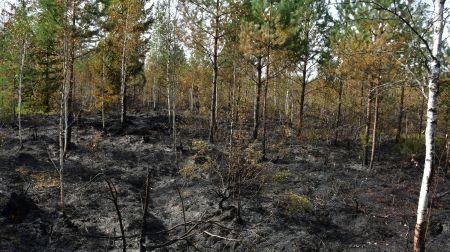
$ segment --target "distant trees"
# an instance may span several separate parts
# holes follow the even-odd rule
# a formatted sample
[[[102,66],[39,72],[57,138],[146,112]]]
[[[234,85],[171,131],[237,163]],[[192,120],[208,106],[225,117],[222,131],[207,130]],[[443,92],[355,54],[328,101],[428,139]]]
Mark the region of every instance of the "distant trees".
[[[127,82],[130,78],[128,77],[128,73],[136,70],[132,68],[142,68],[143,64],[143,59],[145,52],[146,39],[144,39],[143,35],[147,30],[151,21],[149,18],[148,13],[144,6],[145,2],[138,0],[112,0],[108,8],[108,23],[110,28],[107,38],[113,48],[119,48],[120,54],[120,120],[122,125],[126,119],[127,105]]]
[[[197,0],[184,0],[180,2],[183,4],[183,17],[188,25],[191,34],[188,38],[188,44],[192,46],[197,50],[202,52],[211,63],[212,69],[211,96],[209,136],[209,140],[212,144],[215,139],[215,133],[217,129],[218,92],[219,64],[219,58],[223,44],[223,37],[227,35],[226,32],[227,25],[229,21],[231,1],[226,0],[226,1],[217,0],[213,1]]]

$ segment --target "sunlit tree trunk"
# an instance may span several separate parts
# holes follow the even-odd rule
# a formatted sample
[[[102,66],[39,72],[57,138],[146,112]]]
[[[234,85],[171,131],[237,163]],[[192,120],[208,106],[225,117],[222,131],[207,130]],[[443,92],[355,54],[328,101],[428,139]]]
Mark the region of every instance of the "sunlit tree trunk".
[[[217,119],[216,121],[217,103],[217,94],[218,68],[218,48],[219,36],[220,14],[219,12],[220,8],[220,0],[216,0],[216,6],[214,24],[214,34],[213,38],[214,42],[213,49],[213,79],[212,84],[211,105],[210,118],[209,141],[210,143],[214,143],[215,137],[214,139],[216,129]]]
[[[267,114],[267,97],[269,81],[269,77],[270,55],[270,45],[267,50],[268,50],[267,56],[266,75],[266,81],[264,87],[263,107],[263,131],[262,150],[263,158],[265,158],[266,152],[266,130],[267,124],[266,126]]]
[[[343,81],[341,80],[339,80],[339,84],[338,99],[338,105],[336,118],[335,129],[335,133],[334,144],[337,145],[339,134],[339,128],[341,123],[341,119],[342,101],[343,85]]]
[[[230,143],[230,148],[232,148],[234,129],[235,115],[236,97],[235,99],[236,93],[236,63],[237,62],[233,61],[233,79],[232,84],[231,103],[231,108],[230,127],[230,140],[229,145]]]
[[[126,58],[126,51],[128,36],[128,11],[125,18],[125,25],[123,37],[122,51],[121,60],[121,79],[120,100],[121,107],[120,120],[122,126],[124,122],[125,119],[126,121],[126,89],[127,91],[126,82],[126,73],[127,69]]]
[[[104,101],[104,97],[105,75],[105,65],[104,58],[102,58],[102,73],[101,90],[101,108],[102,126],[103,131],[105,128],[105,116]]]
[[[18,117],[19,135],[20,147],[21,149],[23,145],[22,140],[22,128],[21,121],[22,101],[22,93],[23,77],[23,73],[24,65],[26,54],[26,49],[27,43],[26,39],[23,39],[21,47],[21,57],[19,74],[19,78],[18,97]]]
[[[371,154],[369,166],[369,170],[371,170],[373,168],[375,156],[376,154],[377,138],[379,118],[379,103],[380,99],[379,94],[378,87],[376,87],[375,92],[375,99],[374,116],[374,120],[372,132],[372,141]]]
[[[427,225],[427,211],[430,194],[430,186],[433,170],[433,158],[435,154],[434,139],[437,121],[437,101],[439,86],[439,82],[441,62],[441,52],[442,36],[444,25],[444,20],[443,15],[445,0],[435,0],[434,2],[435,10],[434,8],[433,41],[430,79],[428,85],[427,121],[425,133],[425,158],[424,171],[421,186],[417,212],[417,218],[414,235],[414,252],[420,252],[425,251],[425,237]]]
[[[285,99],[284,108],[284,112],[285,122],[288,124],[290,124],[290,110],[289,112],[290,104],[290,97],[291,79],[289,73],[288,74],[288,78],[287,82],[288,86],[286,88]]]
[[[69,89],[70,85],[72,71],[71,70],[71,48],[70,44],[69,17],[70,10],[73,6],[73,2],[70,0],[66,0],[64,3],[64,26],[63,49],[63,58],[64,56],[63,64],[63,82],[61,88],[60,116],[59,127],[59,163],[60,203],[61,211],[64,215],[65,209],[65,202],[64,179],[65,157],[66,146],[67,140],[66,140],[69,123],[68,119],[69,107],[68,100],[70,93]]]
[[[189,109],[191,112],[192,114],[194,111],[194,80],[193,78],[189,92]]]
[[[75,84],[74,75],[74,71],[75,49],[75,36],[73,30],[76,24],[76,12],[75,14],[76,8],[75,2],[76,1],[72,0],[71,5],[71,26],[70,30],[68,34],[70,40],[69,47],[69,65],[70,77],[68,89],[68,94],[67,101],[68,99],[67,116],[68,116],[67,121],[64,140],[64,152],[68,152],[67,151],[70,147],[72,133],[73,117],[73,108],[74,82]]]
[[[255,95],[253,113],[253,134],[252,136],[253,140],[256,140],[258,136],[259,120],[260,101],[263,82],[262,81],[262,57],[258,57],[257,66],[257,82],[255,86]]]

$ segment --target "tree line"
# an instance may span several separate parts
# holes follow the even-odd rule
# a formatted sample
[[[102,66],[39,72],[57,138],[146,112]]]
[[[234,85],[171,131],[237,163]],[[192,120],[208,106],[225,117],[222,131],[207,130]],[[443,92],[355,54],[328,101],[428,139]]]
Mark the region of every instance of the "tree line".
[[[4,11],[4,18],[0,26],[0,115],[2,122],[17,122],[21,142],[22,115],[43,114],[59,114],[60,148],[59,167],[62,182],[65,156],[70,147],[72,126],[77,119],[86,114],[97,113],[104,129],[107,117],[119,119],[122,125],[127,123],[127,112],[147,110],[163,111],[169,115],[174,150],[177,144],[177,113],[187,112],[209,117],[208,138],[212,144],[226,139],[225,128],[233,132],[237,124],[246,125],[252,140],[261,140],[264,155],[270,127],[284,128],[287,136],[302,143],[321,141],[334,144],[359,145],[361,164],[372,169],[381,145],[392,140],[398,143],[414,139],[425,147],[425,165],[416,230],[416,248],[422,248],[428,192],[436,140],[440,142],[448,131],[450,95],[449,91],[450,49],[443,36],[448,11],[443,0],[435,0],[433,7],[421,1],[383,0],[378,1],[248,0],[171,0],[152,2],[144,0],[20,0]],[[64,206],[64,191],[61,185],[61,205]]]

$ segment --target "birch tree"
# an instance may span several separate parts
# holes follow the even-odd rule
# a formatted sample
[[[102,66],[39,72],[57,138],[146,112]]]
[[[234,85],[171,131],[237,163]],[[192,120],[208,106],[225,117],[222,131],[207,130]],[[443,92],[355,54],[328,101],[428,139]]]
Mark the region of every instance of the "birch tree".
[[[417,211],[417,217],[414,235],[414,252],[420,252],[425,251],[425,237],[427,225],[427,215],[428,203],[431,196],[430,189],[433,170],[433,161],[435,154],[435,149],[434,142],[437,120],[437,112],[440,71],[441,71],[441,63],[442,54],[441,50],[442,46],[442,37],[444,26],[444,8],[445,0],[434,0],[433,27],[433,41],[431,55],[430,74],[428,86],[427,119],[425,134],[425,158],[424,169],[420,192]]]
[[[19,46],[18,50],[19,52],[19,60],[18,83],[18,96],[17,107],[18,125],[18,129],[20,149],[23,145],[22,128],[22,119],[21,121],[23,101],[22,101],[24,74],[25,61],[28,47],[30,43],[31,33],[30,26],[31,28],[31,21],[28,15],[30,8],[29,3],[25,0],[21,0],[18,7],[17,12],[14,17],[15,21],[15,36]]]

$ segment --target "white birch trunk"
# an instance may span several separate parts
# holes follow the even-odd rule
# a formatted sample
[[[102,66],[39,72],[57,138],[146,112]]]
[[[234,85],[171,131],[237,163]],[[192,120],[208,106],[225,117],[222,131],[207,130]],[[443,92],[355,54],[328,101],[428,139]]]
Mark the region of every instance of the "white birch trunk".
[[[414,252],[425,251],[425,237],[427,225],[427,211],[430,195],[430,185],[433,168],[433,157],[435,153],[434,144],[434,137],[436,128],[437,116],[437,100],[439,85],[442,35],[444,24],[443,13],[445,0],[435,0],[434,3],[435,8],[434,13],[432,58],[431,65],[431,74],[428,86],[429,90],[428,94],[427,115],[427,121],[425,133],[425,145],[426,149],[425,154],[425,158],[424,171],[421,186],[417,212],[417,218],[414,236]]]

